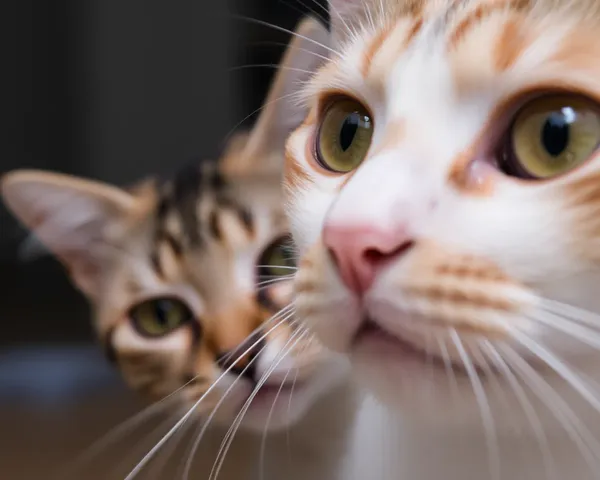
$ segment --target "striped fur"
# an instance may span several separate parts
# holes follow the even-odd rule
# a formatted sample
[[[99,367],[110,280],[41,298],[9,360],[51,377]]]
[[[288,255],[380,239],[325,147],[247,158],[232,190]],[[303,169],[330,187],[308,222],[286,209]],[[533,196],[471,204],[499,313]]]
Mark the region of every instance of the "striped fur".
[[[2,194],[9,208],[66,267],[74,284],[87,296],[94,311],[94,326],[109,359],[116,364],[130,387],[154,400],[172,394],[178,407],[189,408],[197,402],[193,418],[211,422],[210,436],[201,446],[199,478],[208,478],[222,438],[221,429],[230,427],[248,400],[250,408],[241,416],[242,438],[234,444],[233,460],[225,464],[225,478],[259,478],[260,438],[250,432],[276,432],[285,427],[293,429],[293,444],[304,452],[293,471],[296,478],[330,479],[343,441],[325,435],[315,442],[314,432],[325,424],[335,432],[344,432],[351,425],[347,420],[353,400],[345,384],[345,363],[334,359],[294,322],[291,300],[294,258],[282,265],[290,241],[280,182],[285,138],[300,115],[284,101],[278,101],[322,58],[316,46],[327,33],[318,22],[308,19],[299,25],[299,37],[288,50],[259,119],[253,130],[234,135],[218,162],[192,162],[168,180],[150,179],[126,189],[65,175],[35,171],[12,171],[2,178]],[[266,462],[277,479],[288,469],[286,442],[278,441],[274,457]],[[323,461],[318,464],[305,464],[304,456]],[[257,396],[249,403],[256,388]]]

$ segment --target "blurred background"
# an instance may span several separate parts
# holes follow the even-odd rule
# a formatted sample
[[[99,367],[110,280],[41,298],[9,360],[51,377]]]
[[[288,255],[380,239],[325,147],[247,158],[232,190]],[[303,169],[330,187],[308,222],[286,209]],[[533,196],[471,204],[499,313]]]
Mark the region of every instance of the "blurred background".
[[[310,9],[323,13],[316,0],[65,0],[19,0],[6,24],[15,41],[10,43],[5,70],[13,84],[6,91],[6,122],[9,126],[0,158],[0,174],[14,168],[40,168],[79,175],[124,185],[150,173],[168,174],[193,158],[216,158],[228,133],[238,125],[250,126],[264,97],[274,70],[248,66],[277,63],[289,39],[287,33],[239,19],[242,15],[293,30],[300,17]],[[25,263],[17,259],[17,251],[26,234],[0,206],[0,276],[2,305],[0,339],[0,479],[7,480],[49,479],[93,441],[140,409],[143,404],[126,390],[95,344],[87,307],[82,297],[72,289],[58,264],[51,257]],[[76,478],[112,480],[110,456],[104,458],[104,470],[87,470]],[[126,440],[130,446],[137,442],[134,434]]]

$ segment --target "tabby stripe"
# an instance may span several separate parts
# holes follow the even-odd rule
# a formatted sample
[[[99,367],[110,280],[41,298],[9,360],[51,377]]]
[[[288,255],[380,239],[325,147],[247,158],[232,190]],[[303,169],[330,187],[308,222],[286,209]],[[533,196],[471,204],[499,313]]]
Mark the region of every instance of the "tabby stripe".
[[[167,243],[173,252],[175,256],[180,257],[183,253],[183,247],[179,241],[169,232],[163,229],[159,234],[160,235],[160,239]]]
[[[479,24],[483,19],[500,10],[509,10],[520,11],[526,8],[530,5],[530,0],[499,0],[488,4],[482,4],[478,6],[463,19],[458,24],[450,36],[448,46],[449,50],[454,49],[464,38],[471,29]]]
[[[165,274],[161,264],[160,261],[159,255],[157,250],[156,250],[151,253],[150,257],[150,261],[153,268],[155,272],[159,278],[163,279],[165,278]]]

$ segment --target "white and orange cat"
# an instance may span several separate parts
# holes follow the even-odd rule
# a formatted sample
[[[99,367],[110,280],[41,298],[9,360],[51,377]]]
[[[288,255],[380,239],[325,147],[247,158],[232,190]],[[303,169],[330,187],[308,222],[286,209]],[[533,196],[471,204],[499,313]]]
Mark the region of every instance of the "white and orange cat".
[[[523,480],[600,478],[600,61],[600,2],[588,0],[330,0],[332,30],[327,61],[300,93],[310,113],[287,142],[285,186],[291,229],[301,257],[295,283],[297,312],[325,345],[348,356],[361,383],[377,394],[402,425],[392,449],[397,459],[394,478],[410,480]],[[368,437],[371,411],[360,411],[355,444]],[[362,456],[378,455],[386,443],[362,442]],[[383,473],[375,470],[372,478],[382,478]]]
[[[191,478],[254,479],[264,472],[264,479],[306,479],[329,480],[335,477],[353,414],[354,399],[345,380],[345,365],[326,353],[294,322],[289,304],[294,263],[288,252],[288,229],[281,193],[281,176],[285,137],[303,118],[286,100],[327,53],[318,45],[327,40],[327,32],[313,19],[300,24],[296,39],[288,50],[255,129],[234,138],[219,163],[192,164],[167,182],[148,181],[131,190],[55,173],[22,170],[9,173],[2,179],[2,194],[9,208],[67,268],[73,283],[87,296],[94,310],[94,326],[102,344],[130,386],[156,400],[173,393],[165,403],[180,410],[179,431],[196,429],[193,465],[180,458],[184,473],[192,472]],[[218,454],[225,447],[224,434],[240,420],[239,429],[219,473]],[[210,422],[203,439],[197,435]],[[263,452],[263,431],[267,437]]]

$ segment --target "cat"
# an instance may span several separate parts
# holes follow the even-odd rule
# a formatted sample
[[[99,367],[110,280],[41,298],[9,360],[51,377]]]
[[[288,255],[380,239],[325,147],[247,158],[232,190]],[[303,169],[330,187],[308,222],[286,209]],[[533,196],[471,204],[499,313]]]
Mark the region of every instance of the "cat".
[[[296,267],[289,251],[289,239],[280,186],[285,137],[302,120],[301,112],[288,106],[294,102],[284,101],[324,57],[320,43],[327,39],[327,31],[314,19],[302,21],[281,65],[262,112],[252,132],[235,135],[218,163],[197,163],[183,169],[170,181],[147,180],[127,189],[85,179],[48,172],[21,170],[7,173],[1,181],[2,195],[9,208],[65,266],[73,283],[84,293],[93,308],[95,329],[101,343],[131,388],[156,400],[167,397],[164,403],[182,413],[178,424],[183,428],[198,424],[188,418],[211,422],[201,442],[194,439],[193,478],[209,479],[228,428],[235,424],[241,411],[246,410],[218,478],[247,479],[263,477],[261,463],[265,459],[265,478],[333,479],[354,410],[354,397],[346,381],[346,364],[332,357],[295,325],[290,307],[291,279]],[[262,448],[262,432],[268,432],[265,452]],[[248,409],[242,408],[253,397]],[[191,463],[183,469],[189,474]]]
[[[297,314],[327,347],[348,356],[357,380],[385,404],[398,435],[396,478],[410,480],[465,479],[522,480],[600,478],[600,336],[600,271],[598,213],[600,206],[600,37],[600,2],[536,0],[330,0],[329,62],[319,67],[300,93],[308,112],[302,125],[289,135],[284,180],[286,207],[299,257],[294,289]],[[368,434],[369,411],[364,410],[358,422]]]

